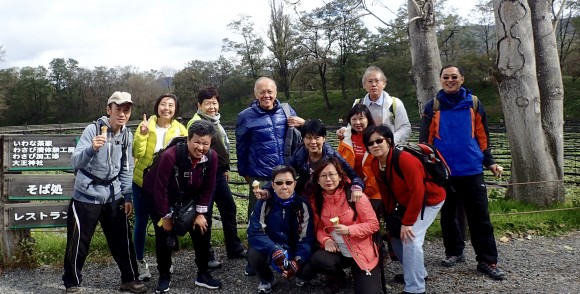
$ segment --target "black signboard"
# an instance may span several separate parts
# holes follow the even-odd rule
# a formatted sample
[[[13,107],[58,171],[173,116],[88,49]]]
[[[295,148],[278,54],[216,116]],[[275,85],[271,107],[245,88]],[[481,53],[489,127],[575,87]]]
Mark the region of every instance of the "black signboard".
[[[48,175],[41,175],[37,174],[33,175],[23,175],[5,174],[2,195],[6,195],[9,200],[67,200],[71,198],[74,190],[74,175],[72,174]]]
[[[48,202],[18,203],[4,204],[4,214],[5,226],[9,229],[43,228],[60,227],[66,226],[67,213],[69,201],[52,201]]]
[[[71,161],[71,156],[77,143],[78,135],[5,135],[3,142],[4,146],[3,163],[3,167],[4,171],[31,171],[54,170],[72,170]]]

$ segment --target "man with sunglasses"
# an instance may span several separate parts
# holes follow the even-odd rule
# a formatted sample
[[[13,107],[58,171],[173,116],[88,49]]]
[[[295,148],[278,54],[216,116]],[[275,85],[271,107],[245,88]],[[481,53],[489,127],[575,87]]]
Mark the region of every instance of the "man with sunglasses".
[[[505,273],[497,267],[498,253],[488,209],[487,193],[483,173],[485,167],[497,176],[501,175],[501,169],[494,161],[491,151],[486,114],[482,103],[478,102],[469,89],[462,87],[464,80],[463,70],[455,65],[447,65],[440,71],[440,80],[442,88],[435,97],[426,103],[423,113],[420,131],[420,141],[433,144],[439,149],[451,169],[450,186],[446,188],[447,197],[441,212],[441,224],[446,257],[440,262],[444,266],[451,267],[457,263],[466,261],[463,252],[465,245],[459,225],[457,212],[459,203],[463,204],[470,232],[472,245],[476,254],[477,270],[497,280],[505,280]]]

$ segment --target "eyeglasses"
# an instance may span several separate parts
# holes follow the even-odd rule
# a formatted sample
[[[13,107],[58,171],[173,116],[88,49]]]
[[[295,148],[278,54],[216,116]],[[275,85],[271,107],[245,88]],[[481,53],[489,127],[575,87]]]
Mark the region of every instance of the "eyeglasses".
[[[327,178],[332,180],[336,178],[338,175],[338,173],[334,172],[336,173],[320,174],[319,178],[321,179],[325,179]]]
[[[281,186],[285,184],[287,186],[293,185],[292,184],[296,181],[292,181],[288,180],[286,181],[275,181],[274,184],[278,186]]]
[[[382,82],[382,80],[381,80],[375,79],[377,80],[367,80],[366,82],[369,84],[378,84]]]
[[[451,78],[451,79],[456,80],[460,77],[458,76],[443,76],[442,78],[445,80],[447,80]]]
[[[385,138],[379,138],[373,141],[367,142],[367,144],[365,144],[369,147],[372,146],[376,143],[378,145],[382,144],[385,140]]]

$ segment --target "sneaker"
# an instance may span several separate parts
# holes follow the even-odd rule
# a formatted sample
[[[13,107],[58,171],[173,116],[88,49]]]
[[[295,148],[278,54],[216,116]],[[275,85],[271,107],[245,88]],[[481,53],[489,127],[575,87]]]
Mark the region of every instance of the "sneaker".
[[[496,280],[504,280],[505,278],[505,272],[504,272],[498,268],[496,264],[481,262],[479,262],[477,266],[478,271],[486,274],[492,278]]]
[[[405,274],[396,274],[395,276],[394,274],[394,278],[393,280],[397,283],[401,284],[405,284],[404,275]],[[427,276],[423,279],[426,281],[430,280],[429,279],[429,277]]]
[[[461,255],[455,256],[447,256],[441,261],[441,265],[448,267],[451,267],[455,265],[460,262],[465,262],[465,257],[462,253]]]
[[[170,277],[166,277],[160,276],[158,281],[158,285],[156,289],[155,288],[155,293],[168,293],[170,289]]]
[[[258,292],[259,294],[266,293],[270,293],[272,292],[272,288],[276,283],[276,281],[274,276],[270,282],[260,282],[260,284],[258,286]]]
[[[217,289],[221,287],[222,285],[221,281],[218,280],[213,278],[210,273],[206,273],[204,274],[199,274],[195,282],[196,287],[197,286],[204,287],[210,289]]]
[[[221,268],[222,264],[222,263],[214,258],[215,259],[210,259],[208,262],[208,268],[211,270],[215,270]]]
[[[122,283],[119,290],[123,291],[127,291],[133,293],[144,293],[147,291],[147,287],[140,281],[133,281],[131,282]]]
[[[243,250],[241,251],[230,254],[230,253],[227,254],[227,258],[230,259],[245,259],[247,254],[247,250]]]
[[[138,279],[142,281],[149,281],[150,277],[151,279],[151,274],[149,270],[147,262],[144,260],[137,260],[139,275]]]
[[[306,281],[298,277],[297,278],[296,276],[295,281],[296,286],[300,287],[305,286],[303,285],[307,282]]]
[[[73,286],[66,288],[65,293],[81,293],[81,290],[79,286]]]
[[[246,276],[254,276],[256,275],[256,271],[253,269],[249,263],[247,263],[245,269],[245,271],[244,272]]]

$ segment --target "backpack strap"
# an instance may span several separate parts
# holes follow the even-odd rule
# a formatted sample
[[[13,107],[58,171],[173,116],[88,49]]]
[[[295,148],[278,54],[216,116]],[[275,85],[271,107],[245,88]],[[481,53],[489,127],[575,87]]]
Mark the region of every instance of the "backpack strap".
[[[286,116],[286,118],[289,118],[291,115],[290,108],[288,103],[281,103],[280,105],[284,112]]]
[[[399,98],[392,96],[391,96],[393,99],[393,101],[389,109],[390,114],[392,114],[393,122],[393,128],[394,126],[394,121],[396,118],[396,114],[397,100],[401,100]]]
[[[404,175],[400,167],[400,162],[399,164],[400,156],[400,155],[403,151],[396,148],[393,148],[392,164],[395,171],[403,180],[405,179]],[[425,193],[423,197],[421,212],[421,220],[423,220],[427,199],[427,185],[426,187],[427,179],[423,177],[423,181],[425,188]],[[421,165],[424,167],[426,176],[429,174],[426,168],[422,162],[421,161]],[[392,191],[389,186],[389,190],[392,194]]]

